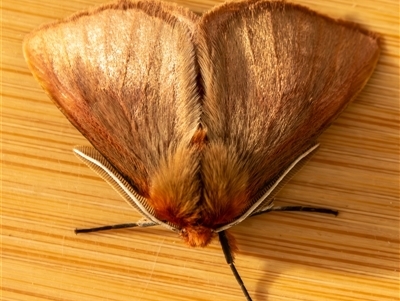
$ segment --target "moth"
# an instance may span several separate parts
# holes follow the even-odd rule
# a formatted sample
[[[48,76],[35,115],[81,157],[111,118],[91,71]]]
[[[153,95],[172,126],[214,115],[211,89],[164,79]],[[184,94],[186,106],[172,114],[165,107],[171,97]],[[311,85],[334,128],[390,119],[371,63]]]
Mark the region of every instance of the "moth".
[[[174,4],[148,0],[133,2],[123,0],[72,15],[68,18],[38,28],[26,37],[23,47],[26,60],[34,76],[61,111],[92,145],[74,148],[74,153],[118,191],[126,201],[143,215],[143,219],[135,223],[75,230],[79,233],[138,226],[145,227],[160,225],[179,234],[188,246],[205,248],[215,236],[219,238],[227,261],[247,300],[251,298],[234,265],[234,255],[237,250],[234,238],[227,230],[249,217],[271,211],[312,211],[337,214],[336,210],[297,206],[275,207],[272,200],[278,191],[318,148],[317,137],[333,122],[364,86],[374,70],[380,51],[378,35],[349,22],[335,20],[295,4],[259,0],[225,3],[200,16]]]

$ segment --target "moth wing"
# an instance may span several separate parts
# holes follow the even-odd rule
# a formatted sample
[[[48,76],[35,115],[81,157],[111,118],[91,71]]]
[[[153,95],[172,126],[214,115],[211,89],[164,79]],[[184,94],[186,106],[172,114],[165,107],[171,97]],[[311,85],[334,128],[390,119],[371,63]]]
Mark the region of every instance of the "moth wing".
[[[379,56],[378,39],[376,35],[360,29],[354,24],[334,20],[297,5],[280,2],[257,1],[224,4],[203,16],[200,25],[202,36],[199,53],[205,95],[203,108],[202,123],[207,132],[208,143],[203,153],[202,174],[204,185],[204,209],[206,222],[212,225],[223,225],[235,219],[253,204],[255,196],[275,177],[311,146],[316,139],[334,120],[363,87],[373,71]]]
[[[195,202],[198,198],[199,182],[194,176],[198,166],[197,155],[189,145],[199,123],[200,108],[196,83],[197,70],[192,36],[198,17],[188,11],[173,5],[156,2],[135,2],[121,1],[116,4],[105,5],[95,10],[76,14],[68,19],[45,26],[31,33],[24,41],[24,55],[34,75],[53,100],[70,121],[132,186],[153,205],[159,193],[166,193],[165,206],[179,207],[174,200]],[[175,198],[176,194],[185,194],[184,198]],[[166,178],[169,183],[158,183]]]

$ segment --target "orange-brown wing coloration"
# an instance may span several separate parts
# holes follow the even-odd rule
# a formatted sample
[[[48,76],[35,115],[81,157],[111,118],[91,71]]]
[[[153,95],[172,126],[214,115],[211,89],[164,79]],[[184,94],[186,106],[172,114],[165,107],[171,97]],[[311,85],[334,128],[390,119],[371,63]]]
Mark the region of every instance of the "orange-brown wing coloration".
[[[164,219],[173,216],[177,222],[189,218],[200,197],[200,183],[197,175],[199,167],[199,149],[191,145],[191,140],[198,128],[201,111],[197,85],[198,69],[193,41],[195,27],[198,17],[187,10],[171,4],[149,1],[135,2],[121,1],[115,4],[106,5],[92,11],[79,13],[65,20],[41,27],[26,38],[24,45],[24,53],[32,72],[57,105],[70,121],[94,146],[155,209],[159,218]]]
[[[79,230],[77,232],[91,232],[114,228],[161,225],[179,232],[189,246],[206,246],[217,233],[226,259],[247,300],[252,300],[234,265],[235,244],[233,236],[224,231],[250,215],[271,209],[273,195],[305,161],[316,148],[315,140],[356,96],[371,75],[379,57],[379,42],[377,36],[350,23],[334,20],[297,5],[261,0],[253,0],[222,4],[200,18],[181,7],[156,1],[137,1],[121,0],[117,3],[105,5],[93,10],[76,14],[62,21],[43,26],[30,34],[24,41],[24,54],[33,74],[68,119],[97,148],[83,147],[74,150],[79,157],[109,183],[144,216],[144,220],[134,223]],[[332,209],[318,212],[336,213]]]
[[[65,20],[41,27],[25,39],[24,52],[32,72],[61,110],[113,167],[154,210],[157,219],[175,225],[190,246],[206,246],[217,229],[236,220],[254,204],[258,193],[307,149],[358,93],[371,75],[379,56],[378,37],[350,23],[333,20],[297,5],[259,0],[223,4],[199,18],[183,8],[155,1],[121,1],[87,12],[79,13]]]
[[[315,139],[326,129],[362,88],[372,73],[379,55],[377,35],[361,30],[353,24],[333,20],[297,5],[280,2],[256,1],[248,1],[236,3],[227,3],[204,15],[200,23],[201,41],[199,51],[200,62],[205,94],[203,107],[202,124],[207,132],[207,146],[204,150],[201,168],[204,196],[204,223],[212,227],[232,221],[251,205],[256,194],[281,171],[310,146]]]

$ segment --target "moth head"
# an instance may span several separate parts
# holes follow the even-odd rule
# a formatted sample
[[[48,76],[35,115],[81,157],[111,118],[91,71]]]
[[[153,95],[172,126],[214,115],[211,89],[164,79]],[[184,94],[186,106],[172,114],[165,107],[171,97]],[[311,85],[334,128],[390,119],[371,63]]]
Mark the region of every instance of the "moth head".
[[[184,239],[185,243],[191,247],[203,247],[207,246],[215,235],[215,233],[212,229],[202,226],[198,226],[200,225],[194,226],[190,225],[190,226],[183,228],[180,233],[181,237]]]

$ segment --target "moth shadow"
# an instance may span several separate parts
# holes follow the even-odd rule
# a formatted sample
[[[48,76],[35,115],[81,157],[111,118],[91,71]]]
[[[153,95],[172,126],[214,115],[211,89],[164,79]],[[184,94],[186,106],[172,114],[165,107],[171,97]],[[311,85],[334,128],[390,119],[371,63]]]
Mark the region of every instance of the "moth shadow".
[[[272,240],[272,236],[262,229],[262,225],[265,224],[265,217],[254,217],[244,221],[231,232],[236,238],[237,244],[239,248],[235,261],[237,266],[242,265],[241,259],[243,258],[244,254],[248,254],[250,262],[249,266],[259,267],[256,270],[250,267],[246,273],[243,268],[237,267],[240,275],[251,296],[253,301],[269,301],[269,288],[273,284],[280,274],[285,272],[285,269],[279,269],[275,263],[277,260],[270,256],[269,248],[263,248],[263,244],[270,244]],[[251,277],[255,283],[256,283],[251,290],[249,284]]]
[[[236,260],[238,265],[242,254],[247,254],[251,256],[249,266],[258,267],[253,273],[248,267],[248,272],[242,274],[242,279],[245,284],[253,277],[255,284],[254,289],[250,293],[254,301],[267,301],[276,297],[277,291],[282,291],[285,284],[292,286],[292,291],[286,297],[290,299],[290,295],[293,294],[293,288],[298,288],[301,284],[296,282],[296,280],[306,283],[310,281],[320,273],[329,273],[329,267],[335,266],[335,262],[331,259],[338,255],[335,250],[329,250],[330,241],[333,237],[328,233],[324,233],[300,226],[296,223],[291,223],[289,219],[282,218],[283,213],[275,216],[267,216],[254,217],[243,222],[235,230],[235,234],[239,248]],[[317,258],[323,259],[323,263],[316,261]],[[299,274],[299,270],[303,270],[302,274]],[[338,236],[334,239],[341,239]],[[272,286],[274,293],[271,293]],[[279,297],[285,297],[280,294]]]

